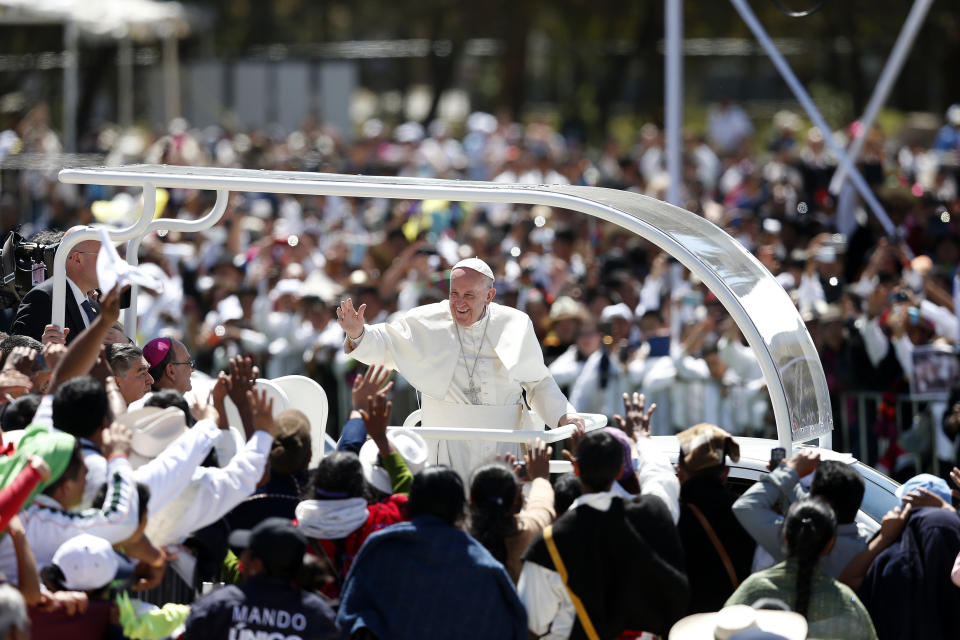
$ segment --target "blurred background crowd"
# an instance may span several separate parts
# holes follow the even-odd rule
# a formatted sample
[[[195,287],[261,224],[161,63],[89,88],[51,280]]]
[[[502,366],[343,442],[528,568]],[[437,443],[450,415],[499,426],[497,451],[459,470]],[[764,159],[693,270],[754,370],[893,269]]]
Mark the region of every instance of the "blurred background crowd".
[[[775,436],[772,413],[758,363],[716,296],[659,248],[614,225],[567,211],[542,207],[264,194],[234,194],[221,224],[203,233],[146,237],[139,261],[165,282],[162,296],[140,295],[138,343],[166,335],[184,341],[202,371],[219,371],[237,353],[253,354],[269,378],[304,372],[321,382],[331,398],[331,430],[346,416],[355,364],[343,355],[333,306],[347,296],[367,306],[367,320],[375,323],[414,306],[445,299],[449,267],[463,257],[478,256],[494,267],[498,300],[529,314],[556,379],[580,411],[614,414],[624,391],[642,390],[662,408],[654,417],[654,434],[673,434],[700,420],[725,425],[734,435]],[[890,237],[863,206],[840,212],[828,186],[838,163],[823,141],[830,135],[843,147],[857,131],[857,121],[840,131],[822,132],[791,111],[780,111],[768,122],[756,122],[739,106],[725,99],[710,108],[703,135],[685,135],[683,205],[730,233],[770,271],[796,302],[820,354],[831,392],[837,445],[893,474],[908,477],[920,467],[946,471],[957,456],[956,397],[947,398],[956,377],[956,344],[960,336],[954,298],[959,249],[960,106],[952,106],[928,146],[903,141],[896,131],[870,130],[858,165],[897,228]],[[478,111],[461,121],[386,123],[373,118],[361,123],[356,140],[348,143],[335,129],[310,121],[296,131],[199,129],[178,118],[160,135],[108,127],[97,139],[107,164],[145,163],[601,186],[663,198],[667,184],[662,130],[647,122],[628,145],[612,139],[594,147],[565,136],[544,117],[522,122]],[[138,193],[59,184],[54,170],[26,169],[4,173],[3,229],[13,229],[28,208],[22,235],[92,222],[123,223],[139,213]],[[59,152],[58,139],[40,104],[7,121],[2,154]],[[156,215],[196,219],[212,207],[214,193],[174,189],[160,194]],[[400,380],[394,404],[395,425],[416,407],[416,399]],[[6,309],[0,323],[9,323],[15,309]]]
[[[0,629],[25,638],[31,617],[34,637],[98,637],[118,619],[127,637],[165,637],[185,621],[187,638],[302,631],[303,637],[513,637],[587,637],[569,594],[579,593],[606,638],[665,637],[674,620],[738,603],[800,612],[771,619],[785,636],[805,637],[785,623],[807,617],[810,636],[845,638],[954,637],[960,608],[960,489],[960,437],[960,89],[953,66],[960,57],[960,14],[950,2],[848,2],[520,2],[237,0],[0,0],[0,436],[0,570],[13,587],[0,583]],[[722,303],[698,277],[652,242],[596,217],[544,206],[257,193],[231,193],[222,220],[202,233],[157,232],[143,238],[138,264],[163,290],[139,292],[135,332],[120,325],[120,297],[100,287],[96,240],[72,248],[65,328],[46,327],[51,287],[30,280],[66,230],[82,224],[129,225],[143,210],[138,190],[59,182],[63,167],[138,164],[603,187],[680,205],[726,232],[775,277],[797,307],[827,375],[835,450],[775,450],[758,482],[728,474],[727,462],[764,454],[778,432],[760,363]],[[493,267],[497,301],[528,314],[553,377],[578,411],[609,415],[611,426],[555,446],[530,441],[521,459],[481,466],[468,477],[425,464],[427,445],[411,430],[390,431],[420,406],[408,382],[347,358],[335,307],[349,296],[371,325],[448,296],[451,265],[475,255]],[[831,128],[814,126],[738,12],[750,4]],[[195,220],[215,207],[213,191],[158,189],[154,216]],[[865,203],[838,171],[837,151],[861,145],[855,165],[880,206]],[[871,93],[906,31],[905,56],[869,125]],[[669,45],[680,44],[684,79],[680,109],[667,108]],[[681,184],[671,183],[666,124],[682,120]],[[410,635],[362,624],[367,605],[390,624],[406,624]],[[165,608],[150,613],[123,594],[128,587]],[[681,9],[681,38],[668,38],[670,7]],[[566,456],[577,471],[551,478],[551,462]],[[574,580],[549,552],[553,534]],[[903,483],[894,493],[867,465]],[[674,447],[676,466],[652,443]],[[591,538],[569,537],[576,521]]]

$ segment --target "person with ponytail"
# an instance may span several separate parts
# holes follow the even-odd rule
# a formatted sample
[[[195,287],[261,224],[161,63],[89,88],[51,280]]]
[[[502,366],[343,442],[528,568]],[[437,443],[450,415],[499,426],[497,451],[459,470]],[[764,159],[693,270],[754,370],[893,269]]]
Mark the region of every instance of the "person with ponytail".
[[[474,472],[470,488],[468,532],[488,550],[507,570],[516,585],[521,572],[523,553],[536,536],[554,520],[554,494],[549,479],[549,461],[553,450],[538,438],[532,445],[528,443],[525,459],[525,480],[532,482],[525,504],[520,481],[516,472],[502,462],[482,465]]]
[[[771,597],[782,599],[808,620],[809,636],[821,639],[854,640],[876,640],[877,635],[867,610],[852,590],[824,573],[820,566],[820,559],[832,549],[836,539],[837,519],[829,503],[819,498],[799,500],[791,506],[781,527],[781,538],[787,561],[748,577],[726,602],[726,606],[741,604],[749,605],[762,598]]]

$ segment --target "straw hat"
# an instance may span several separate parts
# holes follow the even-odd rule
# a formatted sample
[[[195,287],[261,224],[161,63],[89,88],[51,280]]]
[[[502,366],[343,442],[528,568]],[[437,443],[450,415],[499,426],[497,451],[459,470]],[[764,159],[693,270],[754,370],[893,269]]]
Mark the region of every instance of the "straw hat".
[[[412,474],[416,474],[425,467],[428,455],[428,448],[423,438],[412,429],[404,428],[390,429],[387,433],[388,440],[405,461]],[[377,445],[371,440],[367,440],[362,447],[359,453],[359,458],[363,468],[365,478],[372,486],[385,493],[392,493],[392,486],[388,472],[380,465],[378,457],[379,453]]]
[[[131,449],[129,458],[131,466],[135,469],[145,464],[157,456],[170,444],[186,430],[186,422],[184,414],[180,408],[174,407],[161,408],[157,407],[147,407],[125,413],[117,418],[117,422],[121,423],[130,428],[132,432]]]
[[[751,630],[757,630],[769,632],[790,640],[805,640],[807,636],[807,622],[803,616],[793,611],[754,609],[746,605],[734,605],[725,608],[718,612],[696,614],[683,618],[674,625],[668,636],[669,640],[727,640],[737,634]]]

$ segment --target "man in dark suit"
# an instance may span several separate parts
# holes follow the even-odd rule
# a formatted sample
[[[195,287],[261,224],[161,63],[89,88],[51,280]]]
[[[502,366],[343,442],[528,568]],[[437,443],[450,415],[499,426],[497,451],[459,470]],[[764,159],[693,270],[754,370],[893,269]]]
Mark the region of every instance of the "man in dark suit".
[[[101,242],[94,240],[85,240],[73,247],[67,257],[66,266],[67,283],[64,327],[47,330],[48,337],[57,343],[64,332],[67,345],[89,325],[99,312],[99,304],[89,296],[98,286],[96,262]],[[51,325],[52,309],[53,281],[52,276],[29,291],[22,299],[10,331],[11,334],[26,335],[42,341],[47,325]],[[45,245],[60,241],[74,231],[85,228],[81,226],[72,228],[59,238],[55,233],[42,238]]]

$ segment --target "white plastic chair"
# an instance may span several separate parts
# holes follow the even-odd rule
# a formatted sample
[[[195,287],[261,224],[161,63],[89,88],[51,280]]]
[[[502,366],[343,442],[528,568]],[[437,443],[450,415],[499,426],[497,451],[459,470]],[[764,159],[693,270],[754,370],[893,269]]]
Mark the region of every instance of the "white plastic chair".
[[[314,380],[305,376],[297,375],[290,375],[274,379],[270,382],[284,393],[286,404],[284,408],[301,410],[310,421],[312,452],[310,466],[314,467],[325,454],[325,444],[326,428],[329,411],[329,407],[327,395],[323,388]]]

